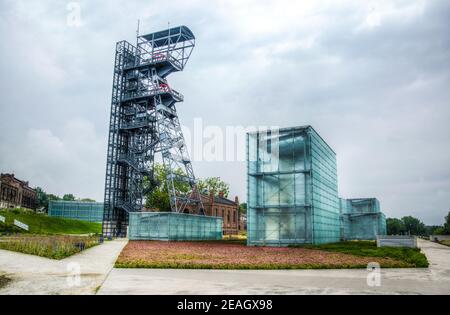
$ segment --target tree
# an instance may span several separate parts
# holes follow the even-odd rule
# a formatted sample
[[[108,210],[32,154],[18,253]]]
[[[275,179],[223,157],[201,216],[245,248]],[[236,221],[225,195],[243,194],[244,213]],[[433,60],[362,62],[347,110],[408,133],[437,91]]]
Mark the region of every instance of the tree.
[[[82,202],[96,202],[96,200],[88,198],[84,198],[79,200]]]
[[[241,203],[240,206],[240,214],[247,214],[247,203]]]
[[[150,191],[146,196],[145,207],[151,209],[156,209],[162,212],[171,212],[170,199],[166,180],[168,173],[167,169],[162,164],[155,163],[154,168],[154,174],[155,182],[151,184],[150,179],[146,178],[144,183],[145,189]],[[178,181],[174,181],[175,190],[182,194],[186,194],[190,189],[190,185],[183,181]],[[183,171],[180,169],[174,172],[179,175],[184,175]]]
[[[406,231],[405,226],[402,220],[395,218],[389,218],[386,220],[387,230],[387,234],[390,235],[401,235],[405,233]]]
[[[48,201],[57,201],[62,199],[60,197],[53,194],[49,194],[47,195]]]
[[[431,233],[429,234],[432,235],[445,235],[445,229],[444,227],[441,227],[437,228]]]
[[[225,196],[223,197],[228,198],[230,187],[230,186],[219,177],[211,177],[204,179],[200,179],[197,184],[197,186],[198,190],[204,194],[208,194],[209,195],[212,191],[216,197],[217,196],[221,193]]]
[[[45,211],[48,211],[49,203],[50,201],[54,201],[61,200],[61,198],[55,195],[51,194],[47,194],[42,188],[38,187],[36,187],[35,190],[37,193],[37,208],[43,208],[47,210]]]
[[[450,210],[448,214],[445,218],[444,229],[443,233],[444,232],[446,235],[450,235]]]
[[[442,226],[426,226],[426,234],[427,236],[432,235],[442,235],[444,230],[444,227]]]
[[[37,194],[37,208],[43,208],[48,209],[48,202],[49,204],[48,196],[45,191],[41,188],[40,187],[36,187],[35,190]]]
[[[418,219],[411,216],[407,216],[402,218],[403,223],[405,227],[406,232],[407,232],[411,235],[425,235],[426,233],[426,228],[424,224]]]
[[[145,207],[149,209],[156,209],[162,212],[171,212],[169,192],[168,192],[166,179],[168,172],[164,165],[155,162],[154,169],[154,176],[155,182],[151,183],[149,179],[145,177],[144,184],[145,189],[149,191],[146,195]],[[211,177],[213,178],[202,179],[198,180],[197,187],[198,191],[204,194],[208,194],[213,191],[216,196],[221,192],[223,192],[226,199],[229,194],[229,185],[220,179],[220,177]],[[175,190],[183,194],[189,193],[190,185],[184,181],[174,181]],[[184,175],[184,173],[181,169],[177,169],[174,174],[180,175]]]
[[[75,201],[76,199],[74,195],[72,194],[65,194],[62,199],[65,201]]]

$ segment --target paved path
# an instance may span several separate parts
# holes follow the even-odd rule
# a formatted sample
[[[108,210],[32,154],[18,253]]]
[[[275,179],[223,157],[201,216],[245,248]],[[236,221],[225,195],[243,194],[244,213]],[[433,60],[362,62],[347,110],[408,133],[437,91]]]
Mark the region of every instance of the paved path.
[[[111,270],[118,256],[127,242],[126,240],[115,240],[89,249],[83,252],[60,261],[12,252],[8,251],[0,250],[0,275],[5,275],[13,281],[4,288],[0,290],[0,294],[94,294]],[[75,271],[79,265],[81,274],[79,287],[75,278],[70,271]]]
[[[382,270],[381,277],[381,287],[371,287],[367,285],[368,270],[298,270],[276,271],[232,271],[210,270],[166,270],[144,269],[113,269],[100,289],[99,294],[173,294],[180,295],[229,294],[233,295],[274,294],[450,294],[450,248],[445,246],[426,241],[419,240],[419,245],[427,256],[431,264],[429,269],[390,269]]]

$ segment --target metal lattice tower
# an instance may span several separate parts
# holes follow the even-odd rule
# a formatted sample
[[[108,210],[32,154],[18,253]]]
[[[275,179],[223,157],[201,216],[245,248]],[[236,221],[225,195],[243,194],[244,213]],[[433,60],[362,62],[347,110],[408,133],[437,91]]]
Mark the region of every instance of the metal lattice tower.
[[[171,208],[173,212],[184,212],[187,206],[199,214],[203,214],[203,207],[200,195],[197,191],[195,177],[182,132],[175,104],[184,100],[183,96],[169,86],[167,78],[171,73],[183,70],[195,46],[195,36],[185,25],[138,37],[136,47],[126,41],[117,42],[114,73],[106,174],[103,231],[105,237],[127,236],[128,213],[142,211],[144,198],[157,184],[154,175],[154,158],[157,153],[161,153],[164,166],[168,172],[166,183],[169,190]],[[177,190],[177,183],[189,183],[190,191],[186,194]]]

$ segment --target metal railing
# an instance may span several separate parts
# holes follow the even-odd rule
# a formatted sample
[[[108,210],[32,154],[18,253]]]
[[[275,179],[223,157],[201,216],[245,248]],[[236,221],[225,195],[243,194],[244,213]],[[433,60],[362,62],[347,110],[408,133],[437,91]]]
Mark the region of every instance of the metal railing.
[[[163,94],[170,94],[177,101],[181,103],[184,99],[183,95],[175,90],[174,90],[167,86],[163,86],[163,87],[154,88],[146,90],[144,90],[129,92],[124,93],[124,95],[122,99],[122,102],[128,101],[133,99],[147,97],[151,97]]]
[[[128,122],[122,122],[120,125],[120,129],[123,129],[127,130],[143,128],[151,125],[151,123],[155,122],[155,119],[151,117],[145,117],[143,118],[138,118],[132,121]]]

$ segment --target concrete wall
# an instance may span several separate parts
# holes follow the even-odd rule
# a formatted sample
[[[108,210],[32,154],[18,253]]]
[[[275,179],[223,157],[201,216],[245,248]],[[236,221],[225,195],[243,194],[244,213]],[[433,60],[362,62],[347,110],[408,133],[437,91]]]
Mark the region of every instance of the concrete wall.
[[[417,237],[413,236],[386,236],[382,235],[384,236],[377,236],[377,246],[380,247],[404,247],[417,248]]]

